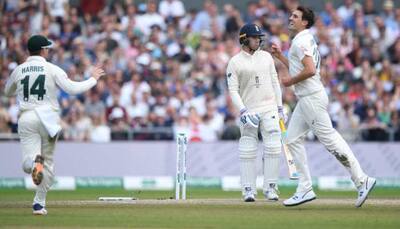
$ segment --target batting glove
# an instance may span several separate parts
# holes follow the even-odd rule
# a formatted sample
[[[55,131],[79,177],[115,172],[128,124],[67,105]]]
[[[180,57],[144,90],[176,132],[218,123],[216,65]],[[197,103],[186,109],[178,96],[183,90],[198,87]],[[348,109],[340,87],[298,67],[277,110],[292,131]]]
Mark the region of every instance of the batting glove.
[[[245,126],[249,126],[253,128],[258,128],[260,122],[260,118],[258,114],[249,114],[248,115],[246,107],[239,112],[241,113],[240,120],[243,124]]]

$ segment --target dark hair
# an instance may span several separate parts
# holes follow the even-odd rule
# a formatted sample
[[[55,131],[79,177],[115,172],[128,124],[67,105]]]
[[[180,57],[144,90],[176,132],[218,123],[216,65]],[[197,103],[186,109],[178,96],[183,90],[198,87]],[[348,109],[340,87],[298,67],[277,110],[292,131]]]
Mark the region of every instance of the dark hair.
[[[30,56],[36,55],[40,55],[41,51],[42,50],[38,50],[36,51],[29,51]]]
[[[297,9],[298,10],[302,12],[302,20],[304,20],[308,22],[307,26],[306,27],[307,29],[313,26],[315,22],[315,17],[314,13],[310,8],[302,6],[298,6]]]

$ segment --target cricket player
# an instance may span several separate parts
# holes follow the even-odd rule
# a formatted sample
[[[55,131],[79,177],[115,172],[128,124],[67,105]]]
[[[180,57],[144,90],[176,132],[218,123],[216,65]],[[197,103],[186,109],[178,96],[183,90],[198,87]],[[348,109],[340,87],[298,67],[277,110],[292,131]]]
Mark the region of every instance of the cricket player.
[[[273,201],[278,201],[278,190],[277,181],[279,174],[279,169],[281,146],[281,133],[279,125],[279,117],[284,118],[282,106],[282,95],[279,81],[272,56],[267,52],[259,49],[264,35],[259,26],[252,24],[246,24],[240,29],[239,40],[242,47],[240,52],[231,58],[228,64],[226,72],[229,92],[232,100],[235,106],[240,112],[240,123],[241,137],[239,141],[239,155],[241,178],[242,194],[245,202],[250,202],[255,201],[256,191],[256,162],[258,143],[258,130],[260,130],[263,140],[263,163],[264,179],[263,192],[266,199]]]
[[[67,75],[61,68],[46,61],[48,54],[48,49],[52,44],[46,37],[39,35],[35,35],[29,38],[27,45],[30,55],[25,62],[15,68],[7,82],[5,88],[5,93],[8,97],[16,95],[20,110],[20,116],[18,122],[18,132],[22,148],[23,160],[23,169],[26,173],[31,174],[33,181],[37,186],[36,193],[33,202],[33,214],[38,215],[47,215],[45,207],[46,195],[53,182],[54,176],[54,169],[53,158],[55,146],[61,128],[59,114],[59,105],[57,99],[58,90],[56,85],[60,87],[65,91],[71,94],[78,94],[88,90],[96,85],[97,81],[105,72],[99,67],[94,68],[91,79],[81,82],[75,82],[68,79]]]
[[[289,50],[288,59],[284,57],[280,49],[277,45],[272,45],[272,54],[286,65],[289,69],[290,76],[281,76],[281,80],[284,86],[289,87],[294,86],[295,93],[298,100],[297,104],[291,118],[287,132],[287,142],[289,150],[292,152],[295,163],[299,173],[299,183],[295,194],[290,198],[282,202],[286,206],[295,206],[315,199],[316,196],[312,188],[311,178],[307,162],[306,152],[304,146],[304,135],[311,129],[328,151],[334,155],[337,159],[351,174],[351,178],[358,190],[358,198],[355,204],[356,207],[361,207],[368,195],[376,183],[376,179],[367,176],[362,170],[358,161],[350,148],[339,133],[333,128],[332,123],[327,110],[328,106],[328,97],[320,80],[319,70],[320,68],[320,57],[317,44],[312,35],[308,29],[314,24],[314,15],[313,11],[305,7],[300,6],[293,11],[289,19],[289,30],[292,34],[293,39]]]

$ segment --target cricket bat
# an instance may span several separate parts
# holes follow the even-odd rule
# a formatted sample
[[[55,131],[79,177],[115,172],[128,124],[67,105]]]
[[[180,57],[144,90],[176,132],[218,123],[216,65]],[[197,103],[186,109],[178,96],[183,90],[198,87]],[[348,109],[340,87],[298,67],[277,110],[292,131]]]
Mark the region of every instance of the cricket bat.
[[[292,155],[287,146],[284,142],[283,139],[286,138],[287,133],[286,130],[285,124],[283,119],[280,119],[279,122],[280,127],[282,135],[282,137],[281,141],[283,146],[283,150],[288,168],[289,176],[290,179],[295,180],[299,178],[299,177]]]

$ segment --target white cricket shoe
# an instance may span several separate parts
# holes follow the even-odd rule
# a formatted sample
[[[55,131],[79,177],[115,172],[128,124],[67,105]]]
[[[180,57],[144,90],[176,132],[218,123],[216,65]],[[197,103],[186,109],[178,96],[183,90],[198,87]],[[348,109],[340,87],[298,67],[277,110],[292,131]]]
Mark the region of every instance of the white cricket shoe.
[[[374,187],[376,183],[376,179],[371,177],[367,177],[365,181],[358,190],[358,197],[355,204],[355,207],[361,207],[368,197],[368,196],[370,192]]]
[[[47,210],[41,205],[37,203],[33,205],[33,215],[47,215]]]
[[[279,194],[278,196],[279,192],[277,186],[275,183],[271,183],[270,185],[269,183],[269,187],[265,192],[264,190],[264,195],[267,200],[272,201],[278,201],[279,199]]]
[[[283,204],[285,206],[294,206],[302,204],[313,200],[316,199],[316,195],[311,188],[310,190],[303,192],[297,192],[290,198],[284,201]]]
[[[254,202],[255,200],[255,195],[252,190],[251,187],[245,187],[245,193],[243,197],[244,201],[247,202]]]

